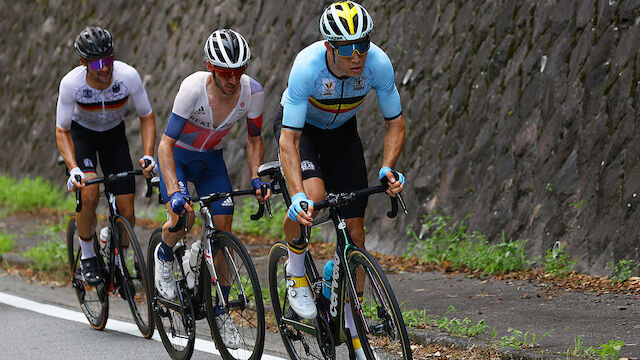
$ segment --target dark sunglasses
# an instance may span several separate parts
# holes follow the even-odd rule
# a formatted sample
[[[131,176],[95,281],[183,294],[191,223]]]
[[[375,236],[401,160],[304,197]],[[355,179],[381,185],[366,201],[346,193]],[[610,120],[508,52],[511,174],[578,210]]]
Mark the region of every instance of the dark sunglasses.
[[[87,62],[87,66],[91,69],[97,71],[101,70],[104,66],[106,66],[110,68],[113,66],[114,60],[114,55],[110,55],[106,57],[101,59],[89,62]]]
[[[237,77],[239,78],[246,70],[247,66],[246,65],[241,67],[232,69],[226,68],[219,68],[215,66],[211,66],[212,69],[220,76],[226,79],[233,77]]]
[[[349,57],[353,56],[356,51],[361,55],[363,55],[369,50],[370,46],[370,40],[364,40],[359,42],[351,44],[343,45],[335,45],[330,42],[331,47],[337,50],[338,55],[342,57]]]

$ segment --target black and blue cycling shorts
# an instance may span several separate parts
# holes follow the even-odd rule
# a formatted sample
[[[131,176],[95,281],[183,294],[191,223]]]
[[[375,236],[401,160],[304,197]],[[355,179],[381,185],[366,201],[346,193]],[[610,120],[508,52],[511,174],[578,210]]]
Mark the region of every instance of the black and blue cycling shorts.
[[[187,186],[187,182],[193,183],[196,191],[199,196],[205,196],[215,192],[230,192],[232,188],[225,163],[223,157],[223,149],[207,152],[197,152],[184,149],[177,147],[173,147],[174,152],[175,170],[180,191],[188,197],[189,193]],[[231,197],[228,197],[212,203],[210,207],[213,215],[232,215],[234,211],[234,203]],[[162,174],[162,169],[159,170],[160,182],[160,189],[163,201],[166,205],[169,199],[166,186]]]
[[[334,193],[343,192],[350,192],[368,187],[367,173],[361,140],[358,133],[356,117],[354,116],[338,128],[329,130],[321,129],[307,123],[302,130],[299,150],[301,162],[302,176],[303,180],[315,177],[321,178],[324,182],[326,191]],[[367,204],[367,197],[361,198],[337,210],[341,217],[345,219],[363,217]],[[278,106],[274,121],[274,136],[278,144],[282,125],[282,106]]]

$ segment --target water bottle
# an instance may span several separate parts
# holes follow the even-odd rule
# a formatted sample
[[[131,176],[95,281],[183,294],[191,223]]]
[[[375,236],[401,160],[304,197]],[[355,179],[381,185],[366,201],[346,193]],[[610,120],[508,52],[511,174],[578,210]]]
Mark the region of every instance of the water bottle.
[[[322,292],[324,296],[328,299],[331,297],[331,287],[332,277],[334,269],[334,262],[335,261],[331,260],[324,266],[323,275],[323,281]]]
[[[185,253],[182,258],[183,269],[185,273],[185,276],[188,288],[192,289],[195,285],[195,278],[194,274],[191,269],[190,264],[189,265],[191,255],[189,251],[185,251]]]
[[[201,240],[197,240],[191,245],[190,258],[189,263],[192,273],[195,273],[195,269],[197,269],[198,265],[198,255],[200,250],[200,246]]]
[[[109,241],[110,234],[109,233],[109,228],[107,227],[103,227],[100,231],[99,238],[100,250],[102,255],[106,255],[108,252],[107,245]]]

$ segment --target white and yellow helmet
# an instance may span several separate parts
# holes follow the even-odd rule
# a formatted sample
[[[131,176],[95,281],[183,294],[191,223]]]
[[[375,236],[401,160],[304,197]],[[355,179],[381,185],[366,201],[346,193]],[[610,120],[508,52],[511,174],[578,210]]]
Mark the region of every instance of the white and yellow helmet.
[[[320,31],[324,38],[329,41],[348,41],[357,40],[366,37],[373,29],[373,22],[372,18],[365,8],[359,4],[352,1],[344,1],[342,2],[335,2],[325,9],[320,19],[319,25]]]

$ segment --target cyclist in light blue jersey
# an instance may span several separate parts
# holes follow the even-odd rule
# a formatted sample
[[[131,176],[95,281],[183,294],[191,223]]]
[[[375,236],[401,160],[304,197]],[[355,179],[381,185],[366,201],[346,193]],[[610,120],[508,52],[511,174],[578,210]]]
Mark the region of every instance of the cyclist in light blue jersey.
[[[388,193],[392,196],[402,191],[404,182],[402,173],[396,181],[392,172],[404,144],[405,128],[399,94],[394,83],[394,71],[388,56],[369,39],[373,26],[373,20],[365,8],[352,1],[332,3],[321,16],[319,27],[324,39],[305,48],[296,57],[288,81],[288,87],[283,94],[274,122],[274,133],[279,145],[281,163],[292,197],[292,203],[283,225],[290,255],[287,266],[287,296],[294,311],[303,318],[312,319],[318,314],[305,275],[304,260],[307,244],[300,241],[300,225],[310,226],[314,217],[313,204],[325,198],[325,192],[348,192],[368,187],[367,173],[362,146],[357,130],[356,115],[368,92],[375,90],[380,108],[385,119],[384,152],[378,178],[388,177],[390,185]],[[339,213],[345,220],[350,234],[357,246],[365,248],[363,217],[367,202],[365,198],[340,209]],[[346,306],[346,326],[350,329],[356,359],[363,359],[364,355],[356,331],[350,307]],[[309,204],[308,212],[303,211],[300,205],[303,201]],[[362,291],[362,279],[360,275],[358,292]]]

